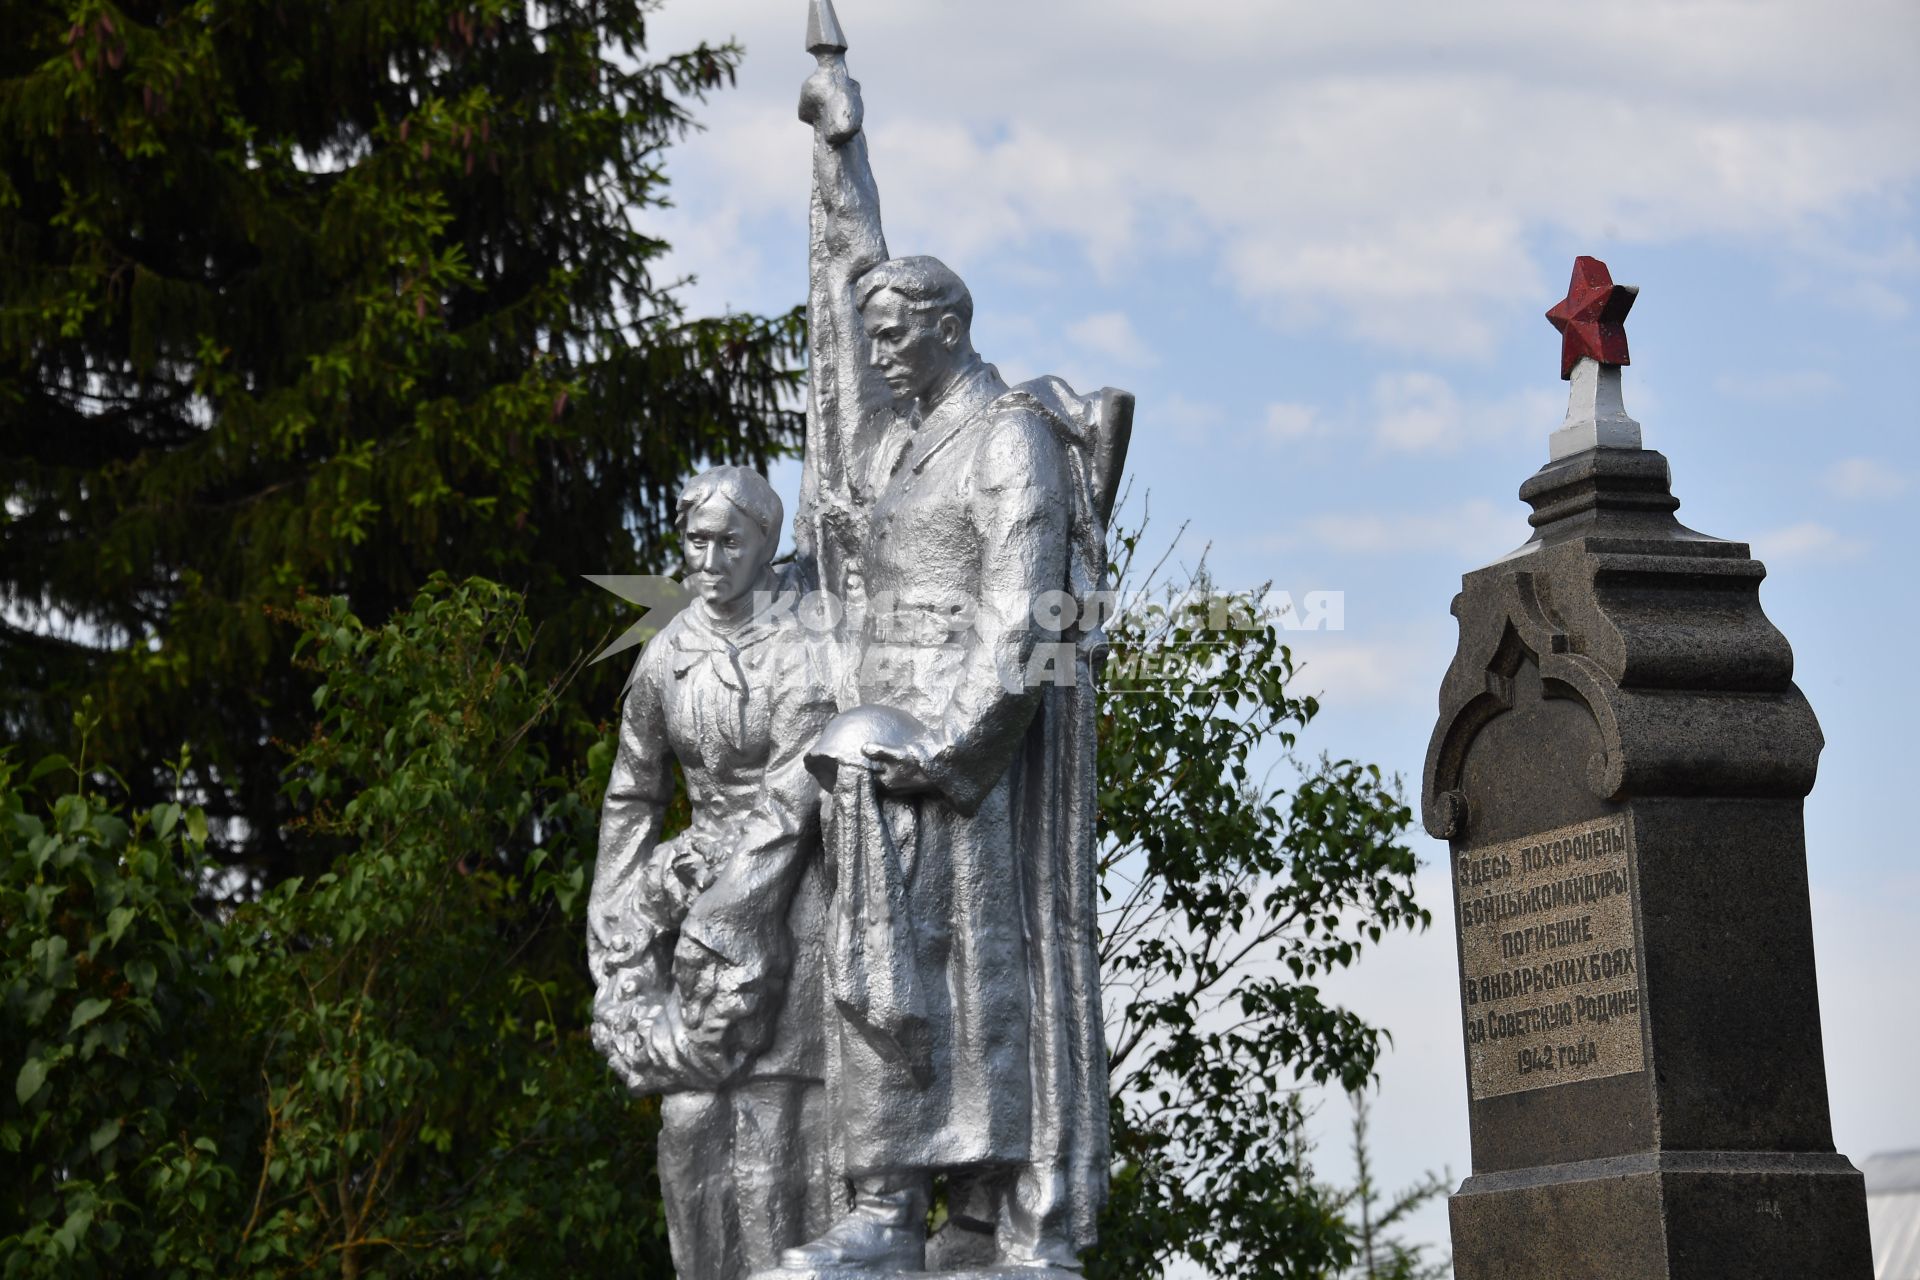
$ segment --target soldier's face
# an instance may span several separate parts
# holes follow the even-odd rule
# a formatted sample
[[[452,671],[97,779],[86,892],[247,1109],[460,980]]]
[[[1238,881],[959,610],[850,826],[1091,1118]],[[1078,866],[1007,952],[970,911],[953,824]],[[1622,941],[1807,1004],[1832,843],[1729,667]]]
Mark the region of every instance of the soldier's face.
[[[886,383],[896,400],[909,401],[923,397],[937,386],[954,361],[961,341],[958,317],[916,305],[892,290],[882,290],[867,301],[861,317],[869,340],[870,362]]]
[[[754,587],[771,557],[770,536],[723,497],[716,495],[688,514],[683,536],[687,585],[710,606],[725,606],[744,598]]]

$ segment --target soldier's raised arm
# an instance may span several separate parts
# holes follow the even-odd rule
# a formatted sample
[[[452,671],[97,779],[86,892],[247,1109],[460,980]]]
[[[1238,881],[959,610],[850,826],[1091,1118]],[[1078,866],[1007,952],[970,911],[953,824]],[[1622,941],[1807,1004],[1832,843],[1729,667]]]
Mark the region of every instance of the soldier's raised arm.
[[[859,85],[849,77],[845,61],[846,42],[829,0],[814,0],[806,40],[820,65],[801,90],[800,117],[813,127],[814,176],[810,226],[809,359],[810,391],[801,502],[795,520],[795,543],[804,572],[818,585],[841,595],[864,533],[861,514],[873,495],[865,491],[865,467],[885,427],[888,401],[868,371],[854,285],[860,277],[889,257],[881,225],[879,197],[869,162]]]
[[[881,221],[880,204],[863,129],[864,111],[858,83],[851,78],[845,62],[846,43],[829,0],[815,0],[808,33],[808,46],[821,65],[802,87],[800,118],[814,127],[814,266],[846,286],[888,257]]]

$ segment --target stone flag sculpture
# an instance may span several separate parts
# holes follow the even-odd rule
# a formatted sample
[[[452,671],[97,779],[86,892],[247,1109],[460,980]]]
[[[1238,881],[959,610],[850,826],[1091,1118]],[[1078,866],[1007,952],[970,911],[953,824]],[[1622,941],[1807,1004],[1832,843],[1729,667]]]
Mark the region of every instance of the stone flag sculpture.
[[[1071,1275],[1092,1238],[1108,1182],[1107,1071],[1098,980],[1093,667],[1100,645],[1108,526],[1131,425],[1132,397],[1110,389],[1085,398],[1055,378],[1012,387],[971,346],[972,297],[958,276],[932,257],[889,257],[844,35],[828,0],[814,0],[806,43],[820,64],[802,91],[801,118],[813,128],[810,402],[794,560],[776,569],[767,515],[779,499],[731,468],[695,479],[679,509],[695,601],[646,647],[630,684],[591,904],[590,951],[599,988],[595,1040],[634,1090],[666,1094],[660,1163],[681,1280],[936,1273],[974,1277]],[[671,786],[668,758],[679,761],[693,807],[693,827],[668,842],[658,837]],[[925,1227],[935,1190],[945,1193],[946,1225],[929,1240]]]

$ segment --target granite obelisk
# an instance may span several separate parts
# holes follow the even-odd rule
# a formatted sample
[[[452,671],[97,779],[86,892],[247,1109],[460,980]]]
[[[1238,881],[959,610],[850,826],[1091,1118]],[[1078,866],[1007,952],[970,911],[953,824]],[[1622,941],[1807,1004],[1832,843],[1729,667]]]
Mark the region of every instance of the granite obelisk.
[[[1521,487],[1535,532],[1519,551],[1466,575],[1453,607],[1460,629],[1424,771],[1423,816],[1429,833],[1451,844],[1474,1171],[1449,1202],[1458,1280],[1550,1275],[1558,1280],[1868,1280],[1872,1273],[1861,1175],[1833,1149],[1819,1020],[1802,813],[1824,741],[1810,706],[1793,681],[1789,643],[1762,613],[1757,591],[1765,571],[1745,544],[1705,536],[1679,524],[1666,458],[1645,448],[1620,394],[1632,290],[1614,285],[1603,263],[1579,258],[1568,297],[1548,314],[1563,339],[1562,374],[1573,386],[1566,424],[1551,437],[1549,463]]]

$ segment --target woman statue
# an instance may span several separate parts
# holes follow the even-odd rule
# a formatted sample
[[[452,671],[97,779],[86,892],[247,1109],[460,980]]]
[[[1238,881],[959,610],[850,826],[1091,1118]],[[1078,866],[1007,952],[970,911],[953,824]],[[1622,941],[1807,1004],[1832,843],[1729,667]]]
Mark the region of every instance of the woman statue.
[[[663,1093],[659,1155],[673,1257],[680,1280],[733,1280],[775,1264],[781,1251],[816,1235],[836,1213],[822,1117],[824,892],[818,854],[820,792],[802,757],[834,711],[826,648],[796,617],[791,586],[772,564],[783,517],[781,501],[763,476],[742,467],[717,467],[692,480],[677,503],[691,601],[645,647],[626,690],[616,759],[605,800],[590,908],[589,954],[597,984],[594,1040],[635,1094]],[[677,760],[691,801],[692,825],[669,841],[659,838]]]

